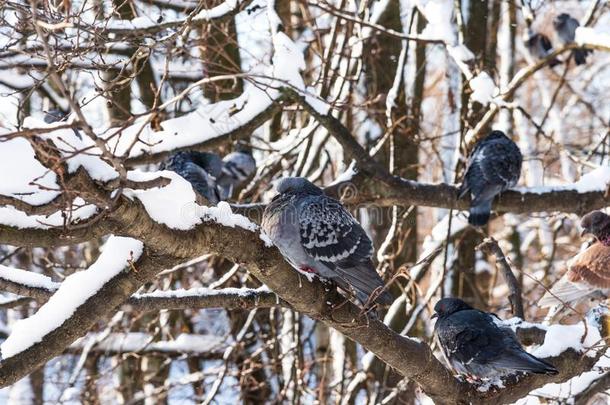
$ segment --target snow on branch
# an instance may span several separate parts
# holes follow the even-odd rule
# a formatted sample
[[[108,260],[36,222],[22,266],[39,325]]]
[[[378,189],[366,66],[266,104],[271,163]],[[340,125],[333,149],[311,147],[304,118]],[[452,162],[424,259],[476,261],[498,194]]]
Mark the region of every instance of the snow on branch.
[[[143,243],[133,239],[113,236],[107,241],[99,258],[86,270],[75,273],[67,277],[49,301],[38,310],[36,314],[19,321],[15,324],[9,337],[0,345],[0,349],[3,360],[16,355],[33,345],[43,340],[45,336],[63,324],[65,320],[72,316],[76,309],[82,305],[111,279],[126,268],[130,271],[135,271],[129,267],[142,255]]]
[[[156,341],[150,334],[139,332],[129,332],[127,333],[111,333],[107,335],[103,333],[90,333],[74,342],[67,350],[79,352],[84,349],[109,355],[128,353],[149,354],[154,353],[166,356],[189,356],[219,359],[231,342],[230,338],[223,336],[181,333],[174,340]]]

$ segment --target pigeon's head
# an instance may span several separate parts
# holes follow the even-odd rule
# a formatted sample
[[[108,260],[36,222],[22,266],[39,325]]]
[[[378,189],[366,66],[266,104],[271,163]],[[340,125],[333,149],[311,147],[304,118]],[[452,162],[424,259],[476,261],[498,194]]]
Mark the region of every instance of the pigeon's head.
[[[553,23],[555,27],[564,25],[570,18],[570,15],[566,13],[562,13],[555,17]]]
[[[472,309],[472,307],[462,300],[457,298],[443,298],[437,302],[434,308],[435,312],[433,318],[437,317],[442,318],[450,315],[454,313],[459,311]]]
[[[501,139],[503,138],[508,139],[508,138],[505,134],[505,133],[499,130],[494,130],[490,132],[486,139],[488,140],[497,139]]]
[[[606,214],[600,211],[596,210],[589,213],[584,216],[581,221],[581,227],[582,229],[581,236],[588,234],[592,234],[598,239],[602,239],[607,236],[610,232],[610,217]]]
[[[279,194],[294,193],[319,195],[324,194],[322,190],[306,179],[301,177],[288,177],[279,181],[276,187]]]

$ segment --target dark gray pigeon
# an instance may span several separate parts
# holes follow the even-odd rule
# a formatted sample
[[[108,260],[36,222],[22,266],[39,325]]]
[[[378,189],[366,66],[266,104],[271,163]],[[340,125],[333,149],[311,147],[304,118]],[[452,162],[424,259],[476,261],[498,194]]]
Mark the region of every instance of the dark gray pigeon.
[[[167,170],[176,172],[190,183],[195,191],[207,199],[210,204],[215,205],[221,200],[219,192],[216,185],[216,178],[221,174],[222,166],[222,162],[219,156],[213,153],[190,151],[184,151],[173,154],[161,168]]]
[[[322,190],[304,178],[289,177],[280,181],[277,187],[278,194],[266,208],[262,220],[262,228],[287,261],[295,268],[304,273],[315,274],[325,279],[333,281],[344,291],[355,294],[356,298],[364,304],[369,302],[373,293],[377,290],[381,290],[385,284],[376,271],[371,259],[373,252],[372,242],[358,223],[339,201],[325,195]],[[371,299],[383,304],[392,304],[392,296],[385,290],[377,297]]]
[[[525,43],[529,51],[533,58],[540,60],[545,58],[553,51],[553,47],[548,37],[542,33],[538,33],[530,31],[527,39]],[[549,66],[553,67],[561,63],[558,59],[554,58],[548,62]]]
[[[446,358],[457,372],[475,380],[494,378],[518,372],[526,372],[540,374],[557,374],[558,370],[552,365],[526,352],[519,343],[515,334],[509,327],[502,325],[501,320],[494,315],[473,308],[463,301],[456,298],[444,298],[436,303],[434,317],[438,317],[435,327],[435,331]]]
[[[492,202],[495,196],[516,185],[520,176],[522,161],[522,155],[517,145],[501,131],[494,130],[488,136],[477,143],[470,155],[463,182],[460,188],[458,198],[462,198],[468,194],[472,197],[470,208],[469,223],[474,226],[483,226],[488,222],[490,215]]]
[[[221,195],[222,199],[227,199],[232,197],[235,193],[256,171],[256,163],[250,151],[243,150],[239,150],[225,156],[222,160],[222,171],[217,182]]]
[[[573,43],[575,39],[575,34],[576,30],[580,25],[578,21],[566,13],[562,13],[554,19],[553,24],[558,37],[563,44]],[[577,65],[585,64],[587,55],[592,52],[592,50],[581,48],[573,51],[574,58]]]

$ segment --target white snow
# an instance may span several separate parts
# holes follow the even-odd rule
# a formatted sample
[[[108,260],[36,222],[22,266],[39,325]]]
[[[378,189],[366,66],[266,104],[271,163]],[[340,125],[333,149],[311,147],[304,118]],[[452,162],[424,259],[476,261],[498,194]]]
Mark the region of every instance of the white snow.
[[[59,194],[58,187],[56,181],[56,174],[48,169],[38,162],[35,158],[34,150],[29,142],[24,138],[15,138],[10,140],[0,143],[0,194],[18,199],[33,205],[41,205],[49,202]],[[5,129],[4,133],[9,133]],[[0,135],[4,134],[0,131]]]
[[[587,45],[585,44],[597,45],[605,47],[610,48],[610,33],[596,31],[594,28],[584,27],[577,27],[575,35],[575,42],[580,45]]]
[[[159,290],[148,293],[136,294],[133,295],[134,298],[144,298],[148,297],[161,298],[199,297],[204,296],[208,297],[212,296],[225,295],[229,294],[241,297],[247,297],[253,293],[269,291],[268,287],[264,286],[256,289],[248,288],[230,288],[214,289],[203,287],[187,289],[165,290]]]
[[[82,304],[99,290],[110,280],[126,268],[130,260],[136,261],[140,256],[143,250],[142,242],[129,238],[111,236],[104,245],[101,255],[87,270],[77,272],[67,277],[61,284],[57,291],[34,315],[18,321],[13,325],[11,334],[0,346],[1,355],[5,359],[11,357],[27,349],[31,346],[43,340],[45,336],[63,324]]]
[[[174,352],[194,354],[209,353],[215,352],[222,353],[230,341],[229,337],[210,335],[200,335],[183,333],[177,336],[175,340],[167,341],[152,341],[153,337],[149,334],[140,332],[130,332],[128,333],[111,333],[102,340],[96,343],[93,347],[98,350],[106,352],[140,352],[144,351],[149,352]],[[81,349],[86,346],[91,341],[97,341],[101,337],[96,333],[91,333],[73,342],[72,348]]]
[[[145,172],[134,170],[128,173],[128,179],[136,181],[148,181],[163,177],[170,179],[170,183],[164,186],[138,190],[126,189],[124,194],[129,197],[134,197],[140,200],[153,220],[174,229],[188,230],[203,222],[201,220],[207,220],[231,227],[240,227],[254,232],[258,227],[247,218],[239,214],[234,214],[229,204],[221,201],[216,207],[208,207],[197,204],[195,192],[189,182],[176,173],[171,171]]]
[[[454,29],[454,24],[451,23],[453,15],[453,4],[452,0],[418,0],[416,3],[428,22],[428,23],[421,34],[421,36],[427,39],[437,40],[441,40],[449,44],[454,44],[456,35]]]
[[[487,72],[481,72],[471,79],[469,83],[470,87],[473,91],[471,98],[476,101],[484,105],[488,104],[491,100],[496,90],[495,84]]]
[[[52,291],[59,289],[60,283],[51,281],[51,278],[41,274],[30,271],[0,265],[0,279],[2,279],[30,287],[43,288]]]
[[[64,212],[58,211],[48,216],[40,215],[28,215],[22,211],[18,210],[12,206],[0,206],[0,224],[21,228],[36,228],[45,229],[51,227],[56,227],[63,226],[66,221],[64,217]],[[69,216],[72,221],[83,220],[88,218],[95,214],[97,208],[93,205],[85,205],[85,202],[78,196],[73,203],[73,209]]]
[[[601,191],[605,191],[610,183],[610,166],[600,166],[582,176],[579,180],[574,183],[571,183],[559,185],[524,188],[516,188],[515,190],[520,192],[541,193],[546,193],[556,191],[562,191],[573,190],[582,193]]]
[[[579,352],[585,352],[586,355],[593,357],[596,355],[595,350],[587,350],[601,341],[601,336],[598,329],[588,321],[586,331],[583,321],[573,325],[562,325],[558,324],[549,326],[546,333],[543,345],[535,349],[532,353],[534,356],[543,358],[557,356],[569,349],[573,349]],[[583,342],[581,341],[586,332],[586,335]]]

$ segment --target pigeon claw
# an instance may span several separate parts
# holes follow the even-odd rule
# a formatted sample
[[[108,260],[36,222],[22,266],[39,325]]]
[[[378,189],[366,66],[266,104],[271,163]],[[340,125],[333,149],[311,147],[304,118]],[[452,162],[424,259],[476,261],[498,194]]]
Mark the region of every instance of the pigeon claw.
[[[317,274],[317,272],[313,269],[309,267],[302,267],[301,266],[300,271],[307,273],[313,274]]]

